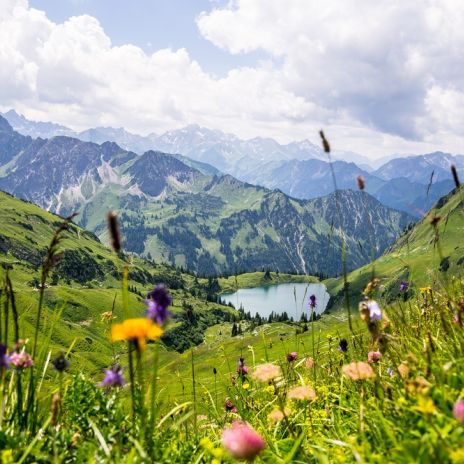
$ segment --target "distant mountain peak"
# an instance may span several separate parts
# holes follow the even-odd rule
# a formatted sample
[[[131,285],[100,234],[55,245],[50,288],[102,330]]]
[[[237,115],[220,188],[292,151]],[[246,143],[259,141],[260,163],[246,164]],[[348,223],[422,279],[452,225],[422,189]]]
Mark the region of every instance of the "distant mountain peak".
[[[13,132],[13,128],[10,124],[7,119],[1,116],[0,117],[0,131],[5,132],[9,132],[7,133]]]

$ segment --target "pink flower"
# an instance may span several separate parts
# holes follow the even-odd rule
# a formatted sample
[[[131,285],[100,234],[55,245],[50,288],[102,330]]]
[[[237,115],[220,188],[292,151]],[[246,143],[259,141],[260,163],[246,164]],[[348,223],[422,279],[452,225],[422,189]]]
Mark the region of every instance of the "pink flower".
[[[264,449],[266,445],[264,440],[258,432],[245,422],[234,421],[231,426],[231,427],[224,430],[222,436],[222,444],[234,458],[241,459],[252,460]]]
[[[314,400],[316,397],[316,393],[313,389],[308,386],[299,386],[292,388],[288,393],[288,398],[302,401],[307,400]]]
[[[314,361],[312,357],[308,357],[310,358],[307,358],[306,363],[306,368],[311,369],[312,369],[314,365]]]
[[[374,363],[378,362],[381,358],[382,356],[381,352],[377,351],[370,351],[368,354],[368,362],[370,363]]]
[[[456,419],[462,424],[464,425],[464,400],[462,399],[461,399],[457,401],[456,402],[453,409],[453,414]]]
[[[27,353],[24,351],[19,352],[21,353],[15,352],[10,355],[10,364],[14,366],[15,366],[16,369],[22,369],[30,367],[33,365],[33,361],[31,356]]]
[[[269,382],[282,375],[281,367],[271,363],[266,364],[258,365],[255,370],[253,374],[253,378],[262,382]]]

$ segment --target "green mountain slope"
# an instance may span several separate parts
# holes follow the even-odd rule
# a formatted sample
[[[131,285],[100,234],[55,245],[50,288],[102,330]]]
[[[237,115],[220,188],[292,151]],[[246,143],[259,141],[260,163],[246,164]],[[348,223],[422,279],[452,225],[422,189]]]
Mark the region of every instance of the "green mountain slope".
[[[63,255],[52,272],[45,293],[45,308],[41,322],[41,343],[44,342],[52,321],[56,319],[51,345],[54,351],[72,347],[73,363],[78,370],[94,372],[111,363],[113,351],[108,336],[109,321],[102,321],[102,314],[111,311],[114,303],[114,320],[122,320],[121,272],[126,265],[129,269],[129,307],[132,315],[142,315],[145,307],[143,297],[156,282],[164,282],[170,287],[174,300],[173,306],[174,320],[171,331],[166,338],[167,348],[185,349],[191,343],[195,344],[202,341],[202,333],[207,326],[227,319],[231,312],[231,308],[206,300],[212,284],[203,279],[198,280],[167,265],[156,265],[150,262],[128,256],[121,259],[101,243],[95,235],[71,223],[59,247]],[[36,321],[39,290],[40,267],[53,234],[62,221],[60,217],[42,210],[33,204],[18,200],[8,194],[0,192],[0,275],[8,271],[13,282],[22,330],[20,337],[26,339],[32,336]],[[196,316],[196,326],[191,330],[176,334],[176,327],[183,327],[185,308],[192,308]]]
[[[442,282],[450,282],[453,276],[462,275],[464,268],[464,243],[462,239],[464,235],[464,194],[461,186],[461,191],[455,190],[440,200],[422,220],[399,238],[395,244],[390,247],[386,253],[374,262],[375,274],[380,280],[383,287],[386,300],[391,300],[398,296],[400,282],[404,280],[412,283],[415,288],[423,287]],[[372,265],[366,265],[350,273],[348,277],[350,293],[357,296],[356,302],[372,275]],[[340,306],[342,299],[343,278],[325,280],[330,294],[335,297],[332,304]],[[431,222],[433,218],[439,218],[435,232]]]
[[[94,232],[104,241],[106,232],[105,215],[109,208],[120,211],[128,251],[187,268],[203,275],[256,271],[265,268],[287,272],[334,275],[340,272],[341,234],[345,233],[349,245],[347,259],[349,269],[355,269],[370,259],[370,250],[367,232],[372,225],[378,238],[376,256],[392,243],[412,218],[406,214],[386,207],[364,192],[341,191],[315,200],[296,200],[277,190],[271,190],[242,182],[230,176],[216,176],[192,163],[186,164],[181,158],[165,153],[149,151],[140,156],[122,149],[114,143],[106,142],[101,145],[61,136],[47,140],[22,137],[4,121],[0,126],[0,152],[3,146],[8,154],[4,167],[0,159],[0,188],[49,210],[66,215],[78,210],[80,225]],[[17,147],[17,153],[10,147]]]

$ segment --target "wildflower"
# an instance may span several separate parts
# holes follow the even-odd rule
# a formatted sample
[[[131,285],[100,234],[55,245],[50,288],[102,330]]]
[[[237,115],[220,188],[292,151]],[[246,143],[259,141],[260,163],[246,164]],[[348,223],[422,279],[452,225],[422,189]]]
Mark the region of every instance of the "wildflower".
[[[248,390],[250,386],[251,385],[247,382],[243,384],[242,387],[243,389]]]
[[[293,361],[297,360],[298,356],[297,352],[291,352],[286,355],[286,357],[288,362],[295,362]]]
[[[379,361],[381,359],[382,355],[380,351],[370,351],[368,354],[368,363],[375,363]]]
[[[367,305],[369,312],[370,321],[378,321],[382,319],[382,312],[377,302],[373,300],[367,301]]]
[[[394,370],[390,367],[388,368],[387,369],[387,374],[391,377],[395,376],[394,375]]]
[[[239,376],[246,376],[248,373],[249,372],[248,367],[245,366],[245,361],[243,357],[240,357],[238,362],[237,371],[237,372]]]
[[[148,295],[148,299],[146,300],[147,308],[147,316],[154,322],[161,326],[166,323],[169,317],[170,317],[170,313],[167,308],[172,304],[172,298],[169,293],[167,289],[164,284],[158,284]]]
[[[75,432],[77,433],[74,433],[71,439],[71,442],[72,446],[76,446],[78,443],[81,437],[81,434],[79,432]]]
[[[398,367],[397,369],[400,375],[403,379],[407,377],[409,374],[410,370],[408,366],[404,363],[401,363]]]
[[[285,415],[281,410],[275,409],[277,410],[273,410],[268,416],[268,419],[272,422],[278,422],[282,421],[285,417]]]
[[[11,364],[11,365],[15,366],[16,369],[24,369],[32,366],[33,365],[33,361],[31,356],[27,353],[24,351],[20,351],[22,352],[14,352],[14,353],[10,355],[9,360]]]
[[[64,353],[62,353],[56,357],[52,362],[53,365],[56,371],[61,372],[63,372],[69,368],[70,364],[69,360],[65,357]]]
[[[430,223],[434,228],[438,226],[439,221],[441,220],[441,216],[435,214],[429,219]]]
[[[262,382],[269,382],[278,377],[282,376],[282,371],[280,366],[270,363],[257,366],[253,374],[253,378]]]
[[[305,400],[314,400],[316,397],[316,393],[313,389],[308,386],[299,386],[292,388],[288,393],[288,398],[302,401]]]
[[[101,322],[107,322],[113,319],[113,312],[111,311],[106,311],[108,312],[103,312],[101,315]]]
[[[306,364],[305,362],[306,368],[311,369],[312,369],[314,365],[314,361],[312,357],[310,357],[306,359]]]
[[[312,294],[309,298],[309,302],[308,305],[310,309],[314,309],[317,305],[316,300],[316,295]]]
[[[433,385],[421,376],[417,376],[414,380],[410,381],[407,383],[407,387],[408,391],[412,394],[416,394],[423,395],[425,394],[429,391],[432,386]]]
[[[236,413],[237,411],[237,409],[230,399],[226,399],[225,402],[225,408],[226,412],[231,412]]]
[[[348,350],[348,343],[346,339],[341,339],[339,343],[338,351],[343,352],[347,352]]]
[[[416,410],[424,414],[429,415],[433,414],[436,410],[434,403],[432,399],[426,397],[420,396],[418,399],[418,404],[413,408]]]
[[[456,419],[462,424],[464,425],[464,400],[462,399],[461,399],[457,401],[456,402],[453,408],[453,414]]]
[[[254,459],[265,447],[265,442],[261,435],[248,424],[243,422],[237,421],[233,422],[231,427],[224,430],[222,436],[222,444],[234,458],[243,459],[250,461]]]
[[[117,254],[121,249],[121,239],[117,217],[117,214],[113,211],[108,212],[108,227],[110,234],[112,247]]]
[[[321,130],[320,129],[319,133],[322,140],[323,147],[325,152],[328,153],[330,153],[330,146],[328,141],[325,136],[324,132]]]
[[[115,364],[109,369],[105,370],[105,376],[103,380],[99,384],[100,387],[121,387],[125,384],[125,380],[123,376],[123,372],[122,368],[119,364]]]
[[[432,289],[429,285],[428,287],[423,287],[419,288],[420,293],[425,296],[429,294],[432,294]]]
[[[275,389],[274,385],[269,385],[263,390],[266,392],[270,394],[274,394],[275,393]]]
[[[408,290],[409,286],[409,282],[405,281],[401,281],[400,284],[400,292],[406,292]]]
[[[155,340],[159,339],[163,333],[163,331],[159,325],[153,323],[152,320],[144,318],[133,318],[131,319],[126,319],[122,324],[114,324],[111,329],[113,341],[117,341],[126,340],[134,342],[139,349],[145,349],[146,339]]]
[[[375,277],[372,281],[368,282],[368,283],[363,292],[363,293],[365,296],[369,296],[378,286],[380,282],[380,279],[376,278]]]
[[[451,170],[454,182],[457,189],[459,189],[461,185],[457,171],[456,167],[455,165],[451,165]]]
[[[370,379],[375,377],[375,374],[370,365],[364,362],[353,362],[343,366],[342,371],[344,375],[352,380],[365,380]]]
[[[4,369],[8,368],[10,364],[10,358],[7,354],[7,349],[6,345],[0,343],[0,372]]]

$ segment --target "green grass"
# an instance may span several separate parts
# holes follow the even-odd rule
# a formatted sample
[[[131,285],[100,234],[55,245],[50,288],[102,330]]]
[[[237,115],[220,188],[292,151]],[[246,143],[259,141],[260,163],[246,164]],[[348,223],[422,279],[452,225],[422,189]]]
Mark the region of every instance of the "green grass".
[[[44,350],[73,345],[70,372],[59,375],[38,358],[33,369],[38,405],[37,415],[28,414],[29,371],[8,370],[0,373],[0,398],[3,405],[0,427],[1,462],[208,463],[216,464],[237,462],[220,438],[233,421],[244,421],[262,437],[267,447],[256,457],[256,463],[395,463],[456,464],[464,462],[464,417],[453,416],[453,406],[464,397],[464,283],[459,266],[464,208],[459,195],[454,195],[433,214],[441,215],[438,244],[429,243],[435,235],[426,220],[401,239],[391,252],[378,260],[375,268],[382,281],[369,295],[382,305],[382,320],[366,322],[355,313],[350,331],[345,312],[333,310],[302,332],[303,324],[265,324],[239,337],[230,337],[230,323],[217,324],[206,330],[204,343],[183,353],[166,352],[160,344],[150,344],[134,361],[134,391],[130,385],[107,392],[97,385],[103,376],[94,369],[104,360],[106,366],[115,359],[122,364],[127,379],[130,370],[125,342],[110,344],[105,332],[108,327],[98,318],[116,299],[115,316],[121,322],[123,309],[116,277],[86,285],[59,285],[48,288],[40,341]],[[4,262],[12,264],[22,337],[32,333],[38,291],[27,285],[33,271],[26,261],[7,253]],[[192,304],[196,311],[209,311],[215,305],[195,298],[191,292],[207,282],[184,275],[188,288],[174,291],[174,313],[182,311],[183,301]],[[350,274],[352,303],[364,301],[362,291],[371,274],[371,267]],[[280,367],[283,374],[271,381],[261,381],[253,375],[260,364],[270,362]],[[411,292],[398,299],[394,289],[404,273],[392,263],[406,260]],[[134,261],[131,270],[146,270],[152,277],[175,270]],[[144,306],[138,294],[129,293],[125,313],[135,316]],[[259,285],[265,277],[259,273],[236,277],[240,285]],[[352,377],[360,372],[346,367],[359,361],[369,376],[363,381]],[[249,374],[242,378],[236,372],[238,357],[244,357]],[[381,351],[379,362],[367,365],[368,352]],[[296,387],[305,387],[306,399],[291,399]],[[7,223],[5,237],[13,239],[14,221]],[[46,334],[55,316],[56,321],[50,346]],[[92,256],[105,252],[97,242],[92,242]],[[348,341],[348,351],[340,352],[337,348],[342,337]],[[284,411],[286,417],[276,422],[269,415]],[[219,281],[223,288],[235,284],[235,278]],[[226,398],[234,404],[235,411],[225,411]],[[286,355],[296,350],[297,361],[288,361]],[[449,256],[449,270],[443,271],[443,258]],[[340,282],[332,281],[332,291],[340,291]],[[154,364],[157,346],[160,350],[158,364]],[[40,388],[42,371],[47,382]],[[119,261],[106,249],[108,259]],[[33,250],[24,239],[24,249]],[[11,209],[5,220],[14,218]],[[311,356],[314,366],[306,366]],[[132,279],[130,285],[141,284]],[[421,291],[418,286],[431,287]]]

